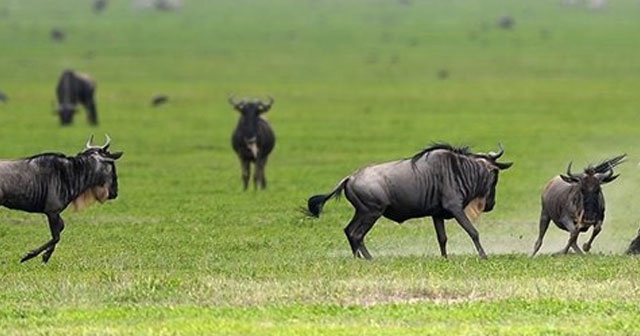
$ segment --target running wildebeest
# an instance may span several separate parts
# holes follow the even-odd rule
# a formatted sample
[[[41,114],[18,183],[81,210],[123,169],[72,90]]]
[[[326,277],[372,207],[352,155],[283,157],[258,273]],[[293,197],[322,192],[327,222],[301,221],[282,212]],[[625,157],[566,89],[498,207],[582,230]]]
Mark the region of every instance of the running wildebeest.
[[[470,152],[468,147],[454,147],[448,144],[435,144],[410,158],[365,167],[341,180],[335,189],[327,194],[315,195],[308,199],[308,214],[318,217],[325,202],[344,191],[346,197],[355,209],[355,214],[344,230],[355,257],[372,259],[364,244],[365,236],[379,218],[383,216],[398,223],[414,218],[432,216],[442,257],[447,257],[446,246],[447,239],[444,224],[445,219],[455,218],[471,238],[480,257],[486,259],[486,254],[480,243],[478,233],[472,223],[482,212],[490,212],[494,207],[499,171],[510,168],[513,163],[497,162],[504,152],[504,148],[500,145],[500,152],[484,154]]]
[[[161,94],[162,95],[157,95],[153,97],[152,96],[151,105],[153,107],[157,107],[168,102],[169,98],[167,95]]]
[[[88,114],[88,120],[91,125],[97,125],[98,123],[96,106],[94,98],[96,87],[95,81],[85,74],[69,70],[65,70],[60,77],[56,89],[58,104],[57,110],[62,125],[68,125],[72,123],[74,115],[76,111],[78,102],[84,106]]]
[[[60,153],[45,153],[18,160],[0,160],[0,205],[11,209],[20,210],[32,213],[42,213],[47,217],[52,238],[48,242],[24,255],[20,261],[24,262],[44,252],[41,259],[46,264],[53,253],[60,238],[60,234],[64,227],[64,222],[60,215],[71,203],[78,211],[96,201],[103,203],[118,196],[118,187],[115,161],[122,156],[122,152],[109,152],[110,140],[109,136],[103,146],[92,146],[93,135],[86,144],[85,149],[75,156],[66,156]]]
[[[251,163],[254,163],[255,169],[253,177],[254,179],[254,188],[266,189],[265,167],[267,163],[268,157],[275,145],[275,136],[273,131],[269,124],[261,115],[269,110],[274,102],[273,98],[269,97],[269,101],[266,103],[258,100],[248,101],[244,98],[240,102],[235,101],[233,97],[229,97],[229,102],[241,115],[231,138],[232,147],[240,159],[241,164],[243,187],[247,190],[251,172]]]
[[[562,174],[551,179],[545,187],[542,193],[542,208],[539,223],[539,234],[534,246],[532,256],[536,255],[542,244],[544,236],[551,220],[560,228],[571,233],[567,244],[560,253],[567,254],[570,247],[577,253],[582,254],[583,252],[577,244],[577,239],[580,232],[585,232],[593,225],[593,231],[591,237],[582,247],[585,252],[589,251],[594,240],[601,230],[605,214],[605,201],[601,186],[614,180],[620,175],[614,175],[613,168],[624,161],[626,154],[624,154],[605,161],[594,167],[590,165],[580,174],[571,174],[571,162],[568,166],[566,175]]]

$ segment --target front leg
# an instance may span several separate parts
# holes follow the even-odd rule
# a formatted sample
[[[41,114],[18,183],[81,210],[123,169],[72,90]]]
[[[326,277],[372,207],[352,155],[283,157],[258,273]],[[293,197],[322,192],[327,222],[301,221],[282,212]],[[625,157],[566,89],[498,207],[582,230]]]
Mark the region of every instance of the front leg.
[[[47,242],[41,246],[27,253],[20,261],[21,263],[31,259],[35,257],[41,253],[46,250],[46,251],[43,255],[42,259],[44,263],[47,263],[49,259],[55,250],[55,245],[59,242],[60,238],[60,234],[64,228],[64,222],[58,213],[54,214],[47,214],[52,239]]]
[[[461,207],[457,209],[452,211],[451,212],[456,220],[463,228],[471,238],[478,253],[481,259],[486,259],[487,256],[479,241],[479,236],[478,232],[470,221]]]
[[[596,237],[600,232],[602,228],[602,221],[599,221],[594,227],[590,239],[584,244],[583,245],[583,249],[585,252],[589,252],[591,248],[593,242]]]
[[[570,236],[566,246],[561,250],[561,254],[567,254],[570,248],[573,248],[575,252],[579,254],[583,254],[582,250],[578,247],[577,243],[577,239],[580,232],[580,226],[574,224],[572,220],[564,220],[563,223],[565,227],[569,232]]]

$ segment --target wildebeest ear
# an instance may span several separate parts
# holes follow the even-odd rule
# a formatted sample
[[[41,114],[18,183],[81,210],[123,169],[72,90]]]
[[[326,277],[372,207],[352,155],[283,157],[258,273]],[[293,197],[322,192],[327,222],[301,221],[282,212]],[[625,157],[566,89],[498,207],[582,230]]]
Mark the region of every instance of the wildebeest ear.
[[[111,159],[116,160],[120,158],[123,154],[123,152],[121,151],[119,152],[107,153],[106,156]]]
[[[561,179],[565,182],[568,183],[572,184],[573,183],[577,183],[579,182],[579,178],[571,176],[567,176],[567,175],[560,174]]]
[[[510,168],[513,164],[513,162],[495,162],[495,164],[500,170],[504,170]]]

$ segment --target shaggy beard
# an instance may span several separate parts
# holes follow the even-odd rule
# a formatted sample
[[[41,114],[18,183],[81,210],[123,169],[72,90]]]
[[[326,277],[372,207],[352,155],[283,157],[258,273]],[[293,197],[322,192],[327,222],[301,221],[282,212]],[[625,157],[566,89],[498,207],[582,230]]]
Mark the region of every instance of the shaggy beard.
[[[100,203],[104,203],[108,199],[109,193],[106,187],[99,186],[97,187],[89,188],[81,194],[72,202],[74,211],[79,211],[83,209],[88,207],[97,201]]]

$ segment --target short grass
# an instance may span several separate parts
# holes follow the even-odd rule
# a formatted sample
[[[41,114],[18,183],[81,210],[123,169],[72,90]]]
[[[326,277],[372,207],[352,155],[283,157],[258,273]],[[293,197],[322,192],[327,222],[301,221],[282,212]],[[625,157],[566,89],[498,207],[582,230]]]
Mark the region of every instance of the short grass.
[[[119,165],[120,198],[103,206],[63,214],[68,226],[52,259],[45,267],[36,260],[19,265],[19,256],[49,238],[44,216],[0,210],[0,334],[315,334],[319,335],[406,334],[640,334],[638,260],[622,254],[638,227],[639,150],[637,146],[640,77],[638,1],[613,1],[605,11],[590,11],[585,5],[565,6],[558,1],[360,1],[354,0],[186,1],[183,9],[173,12],[135,10],[129,1],[111,1],[105,13],[92,14],[89,1],[20,0],[0,2],[0,88],[11,100],[0,104],[0,157],[14,158],[52,150],[73,154],[80,150],[90,134],[110,134],[114,149],[126,152]],[[489,261],[478,260],[470,241],[455,222],[448,223],[450,259],[441,260],[430,219],[415,219],[400,226],[382,218],[366,238],[375,261],[353,260],[342,231],[352,212],[346,199],[328,203],[320,220],[306,219],[299,211],[310,195],[329,191],[339,180],[362,165],[410,156],[435,140],[470,145],[477,151],[495,150],[499,141],[507,148],[504,158],[516,164],[500,176],[497,207],[477,224]],[[617,181],[605,187],[608,219],[589,256],[551,257],[566,242],[567,234],[551,226],[539,257],[528,258],[537,234],[540,189],[550,177],[564,171],[571,160],[577,168],[624,152],[630,156]],[[273,96],[276,102],[268,116],[279,138],[268,168],[269,189],[264,192],[242,192],[238,164],[228,142],[237,117],[226,101],[230,93],[255,97]],[[98,82],[99,128],[90,128],[81,112],[72,127],[60,128],[53,112],[55,81],[64,67],[89,72]],[[169,94],[170,103],[155,109],[149,106],[152,95]],[[54,26],[68,33],[63,43],[52,43],[48,34]],[[501,15],[512,15],[516,25],[509,31],[495,25]]]

